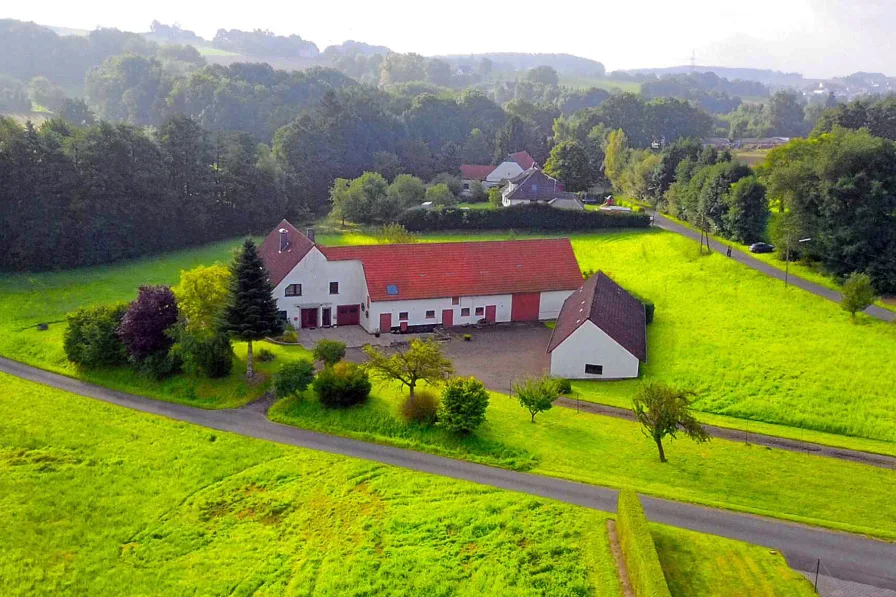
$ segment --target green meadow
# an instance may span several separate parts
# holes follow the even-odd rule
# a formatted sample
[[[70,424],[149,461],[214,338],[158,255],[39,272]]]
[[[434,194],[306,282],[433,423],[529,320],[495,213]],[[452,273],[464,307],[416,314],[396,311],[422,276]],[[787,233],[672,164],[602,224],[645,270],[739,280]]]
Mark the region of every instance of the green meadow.
[[[622,597],[606,533],[607,514],[483,486],[252,439],[139,413],[0,374],[0,545],[0,572],[7,595],[95,594],[100,595],[474,595]],[[805,583],[789,570],[781,556],[771,556],[762,548],[657,525],[654,534],[674,596],[727,596],[727,592],[707,592],[707,587],[725,587],[736,579],[755,597],[804,596]]]

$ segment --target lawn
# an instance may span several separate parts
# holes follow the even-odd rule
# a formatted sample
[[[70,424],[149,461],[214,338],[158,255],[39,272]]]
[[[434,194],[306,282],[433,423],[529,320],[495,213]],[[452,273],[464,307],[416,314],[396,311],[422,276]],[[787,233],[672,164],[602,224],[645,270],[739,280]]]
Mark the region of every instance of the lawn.
[[[595,87],[607,90],[612,93],[617,91],[624,92],[639,93],[641,88],[641,83],[632,81],[621,81],[610,79],[579,75],[561,74],[559,82],[561,86],[584,89]]]
[[[691,532],[660,525],[651,525],[651,530],[672,597],[810,597],[816,595],[812,586],[804,577],[790,569],[782,556],[765,548],[710,535]]]
[[[223,433],[123,409],[0,374],[0,570],[5,595],[429,595],[584,595],[618,597],[619,588],[605,530],[606,514],[478,485]]]
[[[493,392],[486,423],[472,436],[458,438],[440,429],[402,424],[397,415],[403,395],[397,388],[377,386],[371,400],[365,405],[346,410],[325,410],[310,393],[302,399],[286,399],[275,404],[269,413],[271,420],[299,427],[587,483],[635,490],[660,497],[776,517],[896,539],[896,507],[889,489],[896,481],[896,470],[877,468],[850,462],[721,440],[699,445],[682,439],[666,445],[670,463],[662,464],[658,460],[655,448],[634,422],[583,413],[558,407],[538,416],[534,425],[515,399]]]

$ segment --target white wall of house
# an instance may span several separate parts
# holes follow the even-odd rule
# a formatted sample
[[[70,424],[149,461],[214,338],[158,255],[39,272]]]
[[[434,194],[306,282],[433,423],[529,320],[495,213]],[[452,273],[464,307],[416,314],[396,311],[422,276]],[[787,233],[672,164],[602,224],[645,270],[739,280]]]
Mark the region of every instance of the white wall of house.
[[[557,319],[563,304],[566,299],[571,295],[573,291],[549,291],[547,292],[542,292],[540,297],[539,316],[539,320],[548,320]]]
[[[497,184],[503,181],[509,180],[523,173],[523,168],[515,162],[511,161],[507,161],[500,164],[486,177],[486,181],[492,183]]]
[[[577,379],[610,379],[637,378],[639,371],[640,361],[589,320],[587,320],[551,352],[551,375],[558,378]],[[599,365],[603,367],[602,375],[585,374],[585,364]]]
[[[329,261],[315,246],[273,290],[280,311],[286,311],[289,322],[296,328],[300,327],[301,308],[317,308],[319,325],[322,320],[321,308],[331,307],[332,324],[336,323],[336,307],[340,305],[349,305],[366,303],[367,293],[366,278],[360,261]],[[286,296],[286,287],[292,284],[302,284],[302,296]],[[329,289],[330,282],[339,282],[338,294],[330,294]],[[361,324],[365,323],[365,315],[361,312]]]
[[[485,318],[485,307],[491,305],[496,306],[496,322],[511,322],[512,295],[495,295],[491,296],[459,297],[459,305],[452,305],[452,297],[430,299],[371,302],[369,310],[370,332],[381,331],[385,333],[389,330],[379,330],[380,313],[392,313],[392,327],[399,327],[402,321],[407,321],[408,326],[425,325],[439,325],[443,323],[442,312],[449,309],[454,311],[454,325],[474,324],[479,320]],[[402,320],[399,315],[404,312],[408,313],[408,320]],[[435,311],[433,318],[426,318],[427,311]],[[462,315],[465,309],[469,309],[469,315]],[[481,314],[477,315],[477,307],[482,309]],[[362,314],[362,324],[365,319]]]

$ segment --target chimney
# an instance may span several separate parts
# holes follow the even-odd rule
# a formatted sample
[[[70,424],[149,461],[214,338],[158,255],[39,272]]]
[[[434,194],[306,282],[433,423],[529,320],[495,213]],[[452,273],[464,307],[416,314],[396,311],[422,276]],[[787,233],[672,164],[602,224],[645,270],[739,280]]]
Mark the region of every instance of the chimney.
[[[281,253],[287,250],[289,246],[289,242],[287,234],[288,234],[286,228],[282,228],[278,230],[279,234],[279,252]]]
[[[306,229],[306,236],[313,244],[315,241],[315,233],[314,228],[310,227]]]

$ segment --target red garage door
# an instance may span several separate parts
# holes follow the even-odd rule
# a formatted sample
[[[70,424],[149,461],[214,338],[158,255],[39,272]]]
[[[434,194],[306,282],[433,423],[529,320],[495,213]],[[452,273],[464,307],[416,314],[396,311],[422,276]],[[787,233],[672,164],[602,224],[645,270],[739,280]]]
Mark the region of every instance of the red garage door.
[[[511,321],[531,321],[538,320],[540,307],[540,293],[523,293],[519,294],[513,294],[512,299],[512,306]]]
[[[347,305],[337,306],[337,325],[341,326],[344,325],[360,325],[360,304],[355,305]]]

